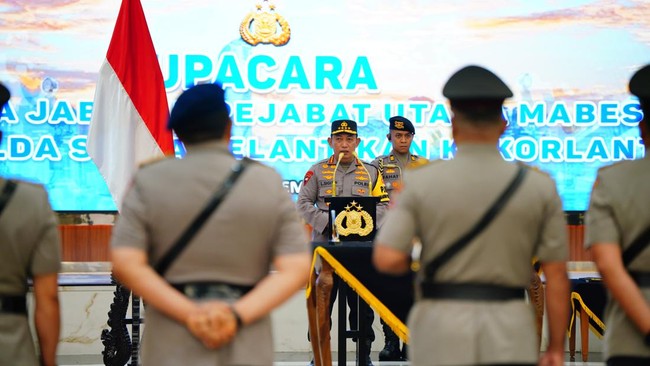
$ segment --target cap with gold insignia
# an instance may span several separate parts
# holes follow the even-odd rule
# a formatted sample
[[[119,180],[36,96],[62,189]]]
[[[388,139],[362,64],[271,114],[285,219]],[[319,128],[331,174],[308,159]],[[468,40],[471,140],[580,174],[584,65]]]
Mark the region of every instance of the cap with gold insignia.
[[[389,127],[390,130],[403,131],[410,132],[411,134],[415,134],[415,130],[413,125],[410,120],[404,117],[400,116],[394,116],[389,119],[390,124]]]
[[[501,100],[512,97],[513,93],[503,81],[492,72],[480,66],[471,65],[462,68],[453,74],[445,84],[443,90],[443,95],[451,100]]]
[[[357,135],[357,123],[352,120],[336,120],[332,122],[331,129],[331,134],[333,135],[341,133],[345,133]]]
[[[650,99],[650,65],[646,65],[637,71],[631,78],[629,83],[629,87],[630,93],[638,97],[638,98],[647,100]]]

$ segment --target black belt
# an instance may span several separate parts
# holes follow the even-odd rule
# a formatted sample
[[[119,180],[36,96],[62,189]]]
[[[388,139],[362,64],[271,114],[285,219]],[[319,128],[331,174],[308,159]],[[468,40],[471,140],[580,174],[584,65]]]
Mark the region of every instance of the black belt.
[[[474,284],[460,283],[456,284],[450,283],[436,283],[426,282],[421,284],[422,296],[428,299],[442,299],[465,300],[507,301],[508,300],[525,300],[525,288],[513,287],[508,287],[496,285],[484,284]]]
[[[632,277],[639,287],[643,288],[646,287],[650,287],[650,272],[638,272],[632,271],[634,272],[630,272],[631,277]]]
[[[25,295],[17,295],[13,296],[7,295],[0,295],[0,313],[7,313],[20,314],[27,315],[27,308],[26,299]]]
[[[250,291],[254,286],[237,285],[219,282],[191,282],[193,283],[175,284],[170,284],[176,289],[192,299],[214,298],[217,299],[236,299],[241,297]]]

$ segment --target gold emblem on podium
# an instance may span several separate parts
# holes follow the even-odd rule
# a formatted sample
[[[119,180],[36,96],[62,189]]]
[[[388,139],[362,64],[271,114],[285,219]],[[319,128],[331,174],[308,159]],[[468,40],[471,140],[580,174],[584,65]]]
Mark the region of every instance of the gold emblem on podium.
[[[240,26],[240,34],[242,39],[246,42],[254,46],[260,43],[267,44],[272,44],[276,46],[281,46],[288,43],[291,34],[289,24],[283,16],[275,12],[275,5],[270,4],[268,0],[264,0],[263,3],[256,5],[256,11],[252,11],[245,17]]]
[[[371,215],[360,206],[356,201],[352,201],[349,205],[345,207],[345,211],[340,212],[336,217],[335,222],[337,234],[345,236],[352,234],[356,234],[360,236],[366,236],[372,232],[374,227],[374,223]],[[345,227],[343,224],[345,219]]]

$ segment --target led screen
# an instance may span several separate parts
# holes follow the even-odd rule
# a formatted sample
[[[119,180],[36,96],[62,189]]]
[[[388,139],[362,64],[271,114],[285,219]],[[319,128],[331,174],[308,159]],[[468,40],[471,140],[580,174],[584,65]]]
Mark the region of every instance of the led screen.
[[[283,176],[286,189],[296,197],[308,166],[331,154],[327,144],[330,121],[344,117],[358,121],[362,142],[358,149],[359,158],[369,161],[390,149],[386,136],[389,116],[403,114],[417,125],[412,152],[433,159],[452,159],[454,150],[447,103],[440,92],[449,75],[465,65],[474,64],[490,68],[510,86],[515,96],[506,102],[503,115],[510,123],[499,145],[503,156],[510,161],[519,160],[550,174],[555,180],[566,211],[586,210],[597,168],[617,161],[641,158],[644,153],[636,125],[642,116],[636,99],[628,95],[627,82],[634,71],[650,60],[650,4],[643,1],[400,1],[247,1],[196,0],[192,1],[141,0],[164,78],[170,106],[187,85],[218,81],[226,87],[234,126],[231,148],[234,155],[254,158],[275,167]],[[0,45],[0,80],[8,86],[13,95],[0,120],[4,136],[0,151],[0,174],[45,184],[55,211],[114,211],[116,207],[102,177],[84,150],[99,68],[104,60],[120,4],[114,0],[64,1],[14,1],[0,4]],[[184,154],[179,144],[176,155]]]

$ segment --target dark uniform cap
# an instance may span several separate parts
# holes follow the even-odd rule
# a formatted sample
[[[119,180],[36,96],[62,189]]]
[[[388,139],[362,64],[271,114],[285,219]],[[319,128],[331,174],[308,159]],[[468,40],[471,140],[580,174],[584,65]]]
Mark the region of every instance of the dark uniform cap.
[[[10,93],[8,89],[2,84],[0,82],[0,109],[7,103],[10,98]]]
[[[492,72],[482,67],[472,65],[464,67],[453,74],[446,83],[443,89],[443,95],[449,99],[458,100],[480,100],[487,99],[502,100],[513,96],[512,92],[502,80]]]
[[[190,88],[181,94],[173,106],[167,126],[168,129],[179,130],[201,130],[214,128],[214,124],[218,122],[214,119],[209,119],[203,118],[210,115],[221,112],[228,114],[229,112],[227,104],[225,102],[225,93],[221,86],[217,84],[200,84]]]
[[[650,99],[650,65],[646,65],[635,73],[630,80],[629,87],[630,93],[642,99]]]
[[[336,120],[332,122],[331,129],[331,135],[342,133],[354,134],[355,136],[357,133],[357,123],[352,120]]]
[[[413,125],[410,120],[404,117],[400,116],[394,116],[389,119],[390,124],[389,128],[390,130],[405,131],[412,133],[410,134],[415,134],[415,130]]]

